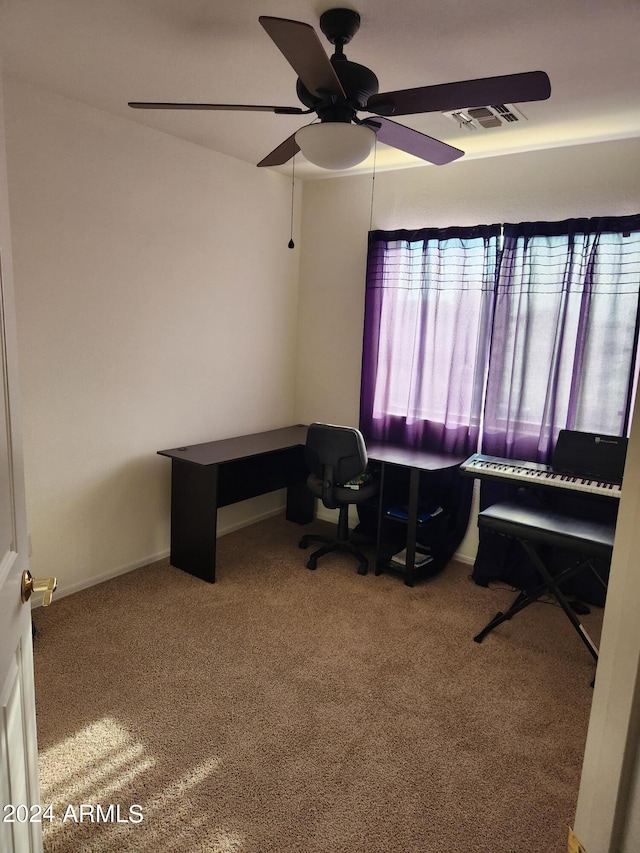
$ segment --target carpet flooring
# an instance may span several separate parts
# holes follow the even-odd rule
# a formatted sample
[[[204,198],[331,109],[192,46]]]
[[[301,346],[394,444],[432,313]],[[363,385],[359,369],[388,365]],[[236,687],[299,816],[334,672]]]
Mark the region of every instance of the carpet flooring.
[[[342,554],[323,557],[314,573],[305,568],[306,554],[297,547],[301,529],[278,516],[220,538],[216,584],[206,584],[161,561],[60,600],[34,612],[36,684],[42,804],[52,804],[52,820],[44,822],[45,853],[475,853],[564,853],[576,803],[595,666],[561,610],[549,602],[531,606],[476,645],[472,636],[514,597],[511,589],[478,587],[470,579],[470,566],[453,562],[438,575],[408,589],[396,575],[358,576],[355,561]],[[582,620],[597,641],[602,613],[596,610]]]

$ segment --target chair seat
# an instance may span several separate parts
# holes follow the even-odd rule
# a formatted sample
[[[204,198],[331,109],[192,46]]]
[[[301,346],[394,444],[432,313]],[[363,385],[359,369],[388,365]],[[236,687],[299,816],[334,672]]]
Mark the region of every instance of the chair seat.
[[[378,483],[372,480],[356,488],[352,488],[344,486],[333,486],[333,494],[337,503],[360,503],[376,495],[378,491]],[[322,498],[323,488],[323,480],[310,474],[307,479],[307,484],[312,493],[317,497]]]

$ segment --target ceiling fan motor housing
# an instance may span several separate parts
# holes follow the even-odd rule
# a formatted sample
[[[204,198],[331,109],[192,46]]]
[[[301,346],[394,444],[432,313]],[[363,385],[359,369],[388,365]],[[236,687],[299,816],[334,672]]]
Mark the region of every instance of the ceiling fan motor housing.
[[[376,75],[367,67],[350,61],[343,57],[334,57],[330,59],[346,95],[345,100],[328,97],[324,99],[309,92],[299,78],[296,85],[297,94],[303,104],[317,112],[322,120],[338,120],[349,121],[358,110],[364,109],[370,97],[378,93],[379,85]],[[332,118],[328,117],[334,112],[348,114],[348,118]]]
[[[330,43],[336,45],[336,50],[330,61],[346,95],[345,99],[329,93],[325,98],[320,94],[311,93],[299,78],[296,85],[297,95],[305,106],[317,112],[321,121],[336,121],[351,122],[355,117],[357,112],[365,107],[370,97],[378,92],[379,84],[376,76],[368,67],[349,61],[343,53],[343,46],[349,43],[360,27],[360,15],[352,9],[336,8],[325,11],[320,18],[320,28]]]

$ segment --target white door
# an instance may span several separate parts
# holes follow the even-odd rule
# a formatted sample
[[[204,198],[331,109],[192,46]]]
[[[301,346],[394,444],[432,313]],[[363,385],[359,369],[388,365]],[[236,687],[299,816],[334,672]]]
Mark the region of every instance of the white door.
[[[2,98],[0,93],[0,809],[0,852],[9,853],[40,853],[42,849],[42,829],[39,796],[30,604],[21,601],[22,574],[27,568],[27,540],[24,501],[24,483],[18,413],[16,346],[6,175]]]

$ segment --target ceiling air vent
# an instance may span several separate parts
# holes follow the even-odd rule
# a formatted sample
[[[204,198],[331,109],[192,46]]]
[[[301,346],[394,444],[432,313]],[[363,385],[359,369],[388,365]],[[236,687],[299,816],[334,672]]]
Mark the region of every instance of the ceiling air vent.
[[[444,116],[453,121],[459,126],[470,130],[494,128],[526,120],[526,116],[512,104],[499,104],[495,105],[456,110],[448,112],[442,112]]]

